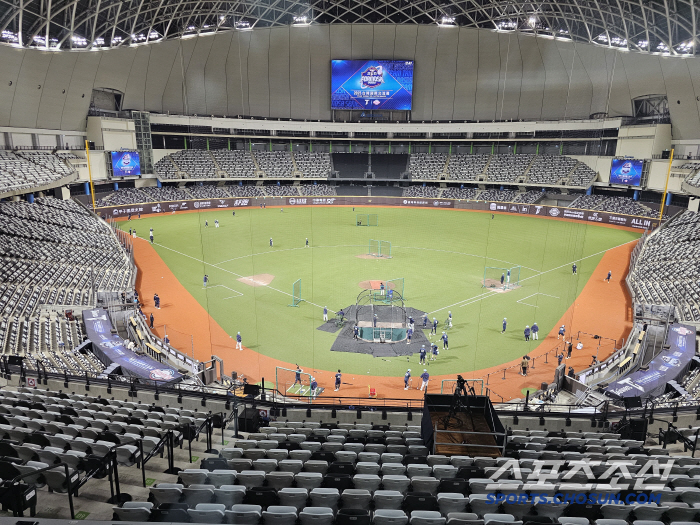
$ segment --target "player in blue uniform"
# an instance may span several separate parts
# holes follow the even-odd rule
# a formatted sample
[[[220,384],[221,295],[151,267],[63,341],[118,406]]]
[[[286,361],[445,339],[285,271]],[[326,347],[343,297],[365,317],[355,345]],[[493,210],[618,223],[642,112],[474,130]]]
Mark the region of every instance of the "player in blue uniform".
[[[510,270],[507,270],[506,279],[506,283],[509,284],[510,282],[511,273]]]
[[[339,368],[337,374],[335,374],[335,391],[338,391],[340,388],[342,375],[340,370]]]
[[[526,325],[524,332],[525,340],[528,341],[530,340],[531,329],[530,329],[529,325]]]
[[[208,220],[205,220],[205,228],[208,228]]]
[[[576,263],[573,263],[572,268],[572,274],[577,274],[577,267]]]
[[[383,282],[381,283],[380,284],[380,295],[384,296],[385,292],[385,286]]]
[[[559,330],[557,339],[561,338],[559,337],[565,338],[565,325],[562,325]]]
[[[269,241],[269,246],[272,247],[273,247],[273,240],[271,237]]]
[[[437,330],[438,322],[436,318],[433,318],[433,323],[430,335],[437,334]]]
[[[328,320],[328,311],[327,306],[324,306],[323,311],[323,318],[324,322],[327,322]]]
[[[608,271],[607,276],[605,279],[606,282],[609,283],[611,278],[612,272],[610,271]]]
[[[353,337],[355,340],[359,340],[359,327],[356,325],[354,325],[353,330]]]
[[[428,315],[429,314],[425,313],[423,315],[423,328],[425,328],[427,327],[428,319]]]
[[[410,344],[412,337],[413,333],[413,329],[409,327],[407,330],[407,344]]]
[[[153,228],[150,228],[149,235],[151,245],[152,243],[153,245],[154,236],[153,232]]]
[[[316,397],[316,391],[318,387],[318,383],[314,377],[311,378],[310,391],[311,397],[314,398]]]
[[[531,328],[531,333],[533,341],[534,340],[538,340],[538,336],[539,328],[536,322],[534,322]]]
[[[432,352],[430,361],[435,361],[437,357],[439,354],[438,345],[435,343],[431,343],[431,348]]]
[[[426,352],[425,346],[423,345],[422,345],[420,350],[419,357],[419,363],[421,364],[425,364]]]
[[[507,326],[507,318],[504,318],[502,322],[502,332],[500,333],[505,333]]]
[[[302,385],[301,376],[302,370],[297,363],[296,367],[297,367],[295,371],[295,381],[293,385],[293,386],[297,384],[297,382],[300,386],[304,386]]]
[[[448,311],[448,328],[452,329],[452,316],[451,311]]]
[[[373,319],[373,325],[376,329],[377,326],[378,318],[377,314],[374,314]]]
[[[305,243],[305,247],[307,248],[309,247],[309,243],[308,238],[306,238]]]
[[[240,332],[238,332],[236,338],[236,349],[242,351],[242,338]]]
[[[205,289],[209,280],[209,279],[208,275],[205,274],[203,278],[203,285]]]
[[[442,335],[442,337],[441,338],[443,342],[443,349],[448,349],[448,335],[443,330]]]
[[[500,284],[502,285],[504,284],[505,276],[506,275],[502,274],[500,280]]]
[[[411,377],[411,369],[408,369],[406,373],[405,372],[404,381],[405,386],[404,390],[408,390],[410,388],[409,384]]]
[[[421,375],[422,383],[420,388],[418,389],[422,391],[425,388],[427,391],[427,388],[429,380],[429,374],[425,368],[422,375],[421,373]]]

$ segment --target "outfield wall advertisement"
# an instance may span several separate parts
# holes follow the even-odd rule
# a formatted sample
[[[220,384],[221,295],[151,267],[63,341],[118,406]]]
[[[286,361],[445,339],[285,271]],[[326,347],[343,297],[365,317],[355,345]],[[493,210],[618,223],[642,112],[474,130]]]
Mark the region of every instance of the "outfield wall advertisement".
[[[659,225],[658,219],[571,208],[518,203],[419,198],[375,197],[289,197],[267,198],[236,198],[201,200],[189,200],[104,207],[96,211],[104,218],[118,218],[136,214],[171,213],[182,211],[216,209],[230,209],[252,207],[259,207],[263,204],[273,207],[318,206],[360,206],[415,207],[474,210],[479,211],[489,211],[493,213],[510,213],[615,225],[635,228],[642,230],[651,230]]]

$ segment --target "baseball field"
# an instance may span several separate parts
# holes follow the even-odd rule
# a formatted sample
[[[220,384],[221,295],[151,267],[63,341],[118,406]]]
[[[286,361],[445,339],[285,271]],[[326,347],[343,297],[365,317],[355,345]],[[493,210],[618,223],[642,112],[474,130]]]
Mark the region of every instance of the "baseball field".
[[[323,329],[323,308],[327,305],[331,319],[339,309],[353,305],[365,282],[404,278],[406,306],[425,312],[439,321],[438,334],[447,331],[450,345],[429,366],[431,375],[447,375],[484,369],[511,361],[534,350],[541,341],[524,341],[523,328],[536,322],[544,336],[575,310],[575,300],[591,278],[602,281],[605,275],[593,275],[606,251],[635,241],[640,233],[579,222],[523,216],[429,209],[324,207],[279,208],[226,210],[151,216],[119,224],[123,230],[136,229],[138,237],[147,239],[149,228],[154,228],[154,250],[183,287],[209,315],[211,327],[178,322],[164,328],[174,345],[188,354],[192,343],[196,357],[203,359],[217,348],[200,348],[192,335],[218,326],[234,339],[239,331],[246,351],[240,359],[265,356],[291,365],[298,364],[308,372],[341,369],[347,374],[401,377],[409,366],[418,369],[418,343],[412,356],[380,357],[354,352],[330,351],[339,334]],[[519,268],[519,286],[507,291],[482,287],[485,267]],[[391,242],[391,258],[367,257],[370,238]],[[159,290],[157,276],[149,275],[149,286],[160,295],[164,309],[178,307],[166,286]],[[357,227],[357,213],[377,213],[377,226]],[[301,304],[292,308],[292,285],[301,279]],[[230,351],[225,366],[235,369],[245,368]],[[451,310],[454,324],[450,330],[444,323]],[[566,326],[569,333],[589,327]],[[501,334],[503,317],[507,319],[507,331]],[[210,278],[206,288],[203,283],[205,273]],[[606,308],[603,299],[594,308]],[[489,271],[498,279],[500,270]],[[571,271],[575,261],[578,273]],[[156,326],[162,316],[156,313]],[[148,305],[152,298],[141,298]]]

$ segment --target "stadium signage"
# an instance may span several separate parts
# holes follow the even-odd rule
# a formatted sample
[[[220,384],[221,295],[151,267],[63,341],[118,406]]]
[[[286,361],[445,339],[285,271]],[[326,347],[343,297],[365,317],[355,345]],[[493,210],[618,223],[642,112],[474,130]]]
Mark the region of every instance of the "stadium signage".
[[[258,206],[263,203],[280,206],[361,206],[365,205],[378,206],[400,206],[442,208],[454,208],[504,213],[513,213],[548,217],[631,227],[642,230],[650,230],[659,226],[659,221],[648,217],[623,216],[606,212],[565,208],[540,205],[503,202],[442,199],[421,199],[386,197],[353,197],[338,196],[334,197],[301,197],[235,198],[152,203],[144,205],[127,205],[98,208],[98,213],[104,218],[116,218],[139,212],[154,213],[167,213],[184,210],[198,210],[215,208],[246,207]]]

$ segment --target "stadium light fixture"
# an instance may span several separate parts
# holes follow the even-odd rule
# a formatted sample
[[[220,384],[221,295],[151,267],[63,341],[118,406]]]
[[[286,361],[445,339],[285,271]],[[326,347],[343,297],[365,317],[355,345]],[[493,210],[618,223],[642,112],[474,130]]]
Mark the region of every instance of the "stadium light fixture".
[[[438,26],[445,27],[455,27],[456,25],[456,18],[452,16],[443,16],[438,23]]]
[[[71,37],[71,42],[74,47],[85,47],[89,44],[88,43],[87,39],[79,35],[73,34]]]
[[[530,16],[528,19],[528,25],[533,28],[537,25],[537,21],[538,21],[537,17],[533,16]]]
[[[293,25],[303,26],[311,24],[307,15],[299,15],[293,17]]]
[[[499,22],[496,26],[498,31],[509,31],[516,30],[517,28],[517,23],[511,20],[506,20],[508,21],[503,21]]]
[[[235,22],[235,27],[240,30],[247,30],[251,28],[251,25],[249,21],[244,19],[242,19]]]

